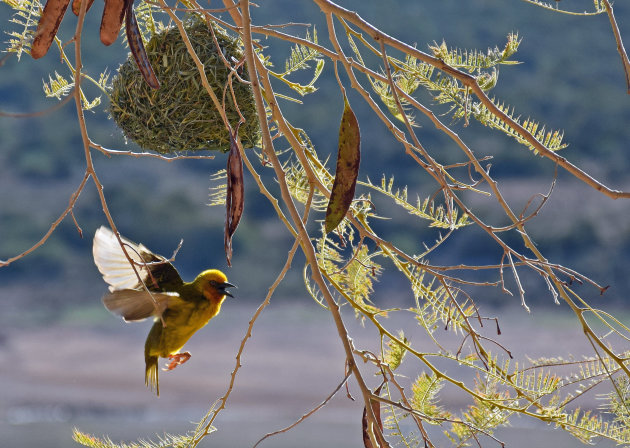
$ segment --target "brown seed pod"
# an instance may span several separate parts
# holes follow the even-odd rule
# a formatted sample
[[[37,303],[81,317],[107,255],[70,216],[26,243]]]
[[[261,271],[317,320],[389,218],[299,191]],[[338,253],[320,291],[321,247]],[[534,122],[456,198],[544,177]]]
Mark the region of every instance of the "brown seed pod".
[[[77,17],[79,14],[82,1],[80,0],[73,0],[72,7],[72,11]],[[86,11],[90,11],[89,10],[94,2],[94,0],[88,0],[87,8]]]
[[[364,446],[366,448],[375,448],[370,435],[371,433],[373,437],[377,436],[374,433],[375,429],[369,427],[367,415],[367,407],[364,406],[363,414],[362,419],[362,431]],[[374,415],[376,419],[376,422],[382,434],[383,428],[383,424],[381,418],[381,406],[379,401],[375,400],[370,400],[370,404]],[[375,395],[380,395],[381,389],[385,383],[383,382],[374,392]]]
[[[341,222],[348,211],[354,197],[356,183],[358,176],[360,161],[360,131],[358,121],[348,102],[347,98],[344,91],[344,110],[339,131],[339,141],[337,161],[335,177],[326,213],[325,222],[325,231],[328,233],[335,229]]]
[[[133,0],[126,0],[126,30],[127,38],[131,52],[144,79],[151,88],[156,89],[160,89],[160,84],[154,72],[146,52],[133,8]]]
[[[232,237],[236,230],[242,215],[244,207],[244,189],[243,166],[242,156],[236,142],[239,124],[236,130],[230,137],[230,150],[227,163],[227,183],[226,206],[226,221],[224,238],[224,242],[227,264],[231,267],[232,247]]]
[[[45,6],[39,22],[31,48],[31,56],[35,59],[43,57],[48,51],[54,39],[70,1],[71,0],[48,0]]]
[[[133,3],[133,0],[106,0],[104,8],[100,28],[100,40],[104,45],[108,46],[115,42],[117,38],[121,28],[125,15],[127,3]]]

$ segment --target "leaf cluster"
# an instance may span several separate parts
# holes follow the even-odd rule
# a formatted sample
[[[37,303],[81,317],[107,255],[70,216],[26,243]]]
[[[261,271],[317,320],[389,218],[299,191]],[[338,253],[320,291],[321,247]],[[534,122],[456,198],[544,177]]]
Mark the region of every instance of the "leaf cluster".
[[[521,1],[535,5],[544,9],[564,14],[571,15],[583,16],[596,15],[601,14],[606,12],[606,8],[603,0],[593,0],[593,11],[580,11],[582,12],[572,11],[561,8],[559,4],[559,0],[557,0],[553,3],[546,2],[541,0],[523,0]]]
[[[285,62],[285,70],[281,74],[270,70],[270,74],[281,81],[302,96],[313,93],[318,89],[314,85],[324,70],[325,62],[318,51],[311,47],[301,44],[297,44],[291,49],[289,58]],[[289,76],[297,72],[310,69],[313,62],[315,66],[311,80],[305,84],[289,80]],[[314,27],[312,35],[307,31],[304,39],[314,44],[318,43],[317,31]],[[282,97],[299,103],[301,101],[283,95]]]
[[[464,213],[460,216],[458,208],[452,208],[448,210],[442,205],[437,205],[428,197],[421,200],[417,195],[415,205],[409,201],[407,185],[402,188],[394,188],[394,177],[387,178],[383,175],[380,185],[372,183],[369,178],[360,184],[374,190],[393,201],[397,205],[401,207],[410,214],[418,217],[429,222],[429,227],[445,229],[457,229],[471,224],[469,217]]]
[[[31,44],[40,15],[40,11],[42,7],[39,0],[1,0],[13,9],[14,13],[9,22],[15,24],[21,30],[17,31],[8,31],[5,33],[9,36],[9,40],[5,42],[6,44],[5,52],[15,53],[19,61],[23,53],[29,53]]]
[[[75,429],[73,435],[73,440],[80,445],[90,448],[180,448],[189,447],[193,440],[192,436],[171,435],[167,434],[162,437],[156,442],[145,440],[141,440],[129,443],[116,443],[107,437],[103,438],[99,438]]]
[[[437,69],[434,65],[421,61],[410,55],[406,55],[404,61],[388,55],[388,61],[392,67],[392,79],[405,116],[412,125],[416,125],[411,109],[414,94],[421,87],[431,94],[435,103],[446,106],[454,121],[476,119],[479,123],[502,132],[534,150],[533,145],[525,139],[501,116],[491,112],[481,101],[474,100],[468,88],[446,72]],[[431,44],[429,48],[434,56],[450,67],[467,72],[475,76],[478,86],[487,93],[497,85],[499,78],[499,65],[515,65],[520,63],[511,59],[516,53],[521,41],[518,34],[510,33],[503,48],[493,47],[484,52],[477,50],[464,50],[457,48],[449,48],[445,42]],[[550,130],[543,124],[531,118],[523,120],[515,112],[513,107],[494,99],[494,104],[508,117],[524,127],[526,131],[534,135],[537,141],[552,151],[560,150],[568,146],[563,141],[564,132],[557,130]],[[406,121],[399,109],[390,84],[384,74],[381,79],[367,76],[372,88],[394,117],[401,121]],[[354,39],[349,35],[349,43],[357,59],[363,64],[363,57]],[[372,52],[379,52],[359,35],[359,41]]]
[[[384,312],[374,305],[371,299],[374,283],[378,278],[382,270],[381,265],[375,260],[381,255],[379,250],[371,250],[363,242],[356,243],[351,227],[346,227],[339,231],[344,232],[345,238],[343,247],[326,236],[324,232],[323,236],[315,241],[319,267],[334,287],[347,301],[355,310],[355,314],[359,317],[363,317],[363,313],[380,313]],[[312,297],[319,301],[317,292]]]

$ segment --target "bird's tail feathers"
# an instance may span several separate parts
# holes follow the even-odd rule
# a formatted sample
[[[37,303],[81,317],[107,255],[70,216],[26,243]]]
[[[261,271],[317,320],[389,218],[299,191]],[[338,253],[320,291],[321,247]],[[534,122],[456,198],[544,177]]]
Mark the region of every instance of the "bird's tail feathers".
[[[159,390],[158,367],[158,356],[145,356],[146,369],[145,372],[145,385],[150,388],[151,392],[155,388],[158,397],[159,395]]]

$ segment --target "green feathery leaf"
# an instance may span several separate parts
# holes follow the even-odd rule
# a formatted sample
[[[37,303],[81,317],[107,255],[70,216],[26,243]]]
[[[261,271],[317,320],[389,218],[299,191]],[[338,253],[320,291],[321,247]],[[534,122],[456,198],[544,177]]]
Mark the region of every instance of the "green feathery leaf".
[[[501,64],[506,65],[520,64],[510,59],[517,51],[521,41],[516,33],[510,33],[507,38],[507,42],[504,48],[500,49],[499,47],[489,48],[485,53],[476,49],[472,50],[463,50],[456,48],[449,49],[444,41],[440,44],[435,43],[429,46],[435,57],[440,59],[450,66],[461,70],[465,70],[470,73],[481,74],[483,70],[493,68]]]
[[[311,190],[311,186],[305,171],[302,165],[296,162],[287,164],[284,168],[285,178],[291,196],[302,204],[306,204]],[[327,206],[328,200],[318,189],[313,189],[313,197],[311,203],[312,209],[317,211],[324,212]]]
[[[318,286],[309,276],[309,272],[310,264],[306,263],[303,270],[303,278],[305,286],[307,292],[313,299],[317,303],[324,308],[327,309],[326,303],[321,291]]]
[[[163,22],[155,19],[154,14],[163,14],[163,12],[159,6],[146,2],[142,2],[135,8],[135,12],[139,28],[143,37],[145,43],[149,41],[152,35],[165,29]]]
[[[72,90],[74,86],[74,82],[71,82],[66,79],[57,72],[55,70],[55,76],[54,78],[49,75],[49,83],[44,82],[43,87],[46,97],[54,97],[60,99],[65,96],[69,94]]]
[[[324,69],[325,61],[317,50],[305,45],[297,44],[291,50],[289,58],[285,63],[285,71],[282,73],[277,73],[270,71],[271,75],[282,81],[302,96],[315,92],[317,90],[315,84]],[[310,69],[312,61],[316,63],[312,79],[306,84],[302,84],[297,82],[289,81],[287,77],[296,72],[302,70]],[[304,39],[317,45],[317,30],[314,27],[312,37],[308,31]]]
[[[470,440],[477,440],[479,434],[491,435],[497,427],[508,424],[508,419],[512,412],[498,406],[494,403],[505,401],[508,397],[506,392],[499,391],[498,382],[487,376],[483,377],[479,374],[476,379],[475,392],[479,395],[474,398],[474,404],[468,406],[468,409],[462,413],[461,422],[453,422],[450,431],[446,434],[456,446],[466,446]],[[478,398],[482,395],[483,399]]]
[[[614,387],[612,391],[602,397],[606,402],[603,407],[605,411],[612,415],[614,422],[624,426],[630,429],[630,380],[626,377],[621,377],[614,380]]]
[[[383,362],[389,366],[392,371],[396,370],[401,364],[407,352],[407,349],[396,341],[394,340],[389,340],[387,343],[387,347],[384,352],[383,357]],[[403,330],[399,330],[398,335],[398,339],[409,346],[409,341],[405,336]]]
[[[227,192],[227,173],[225,169],[221,169],[214,173],[211,177],[211,182],[214,184],[210,187],[209,200],[208,206],[215,206],[219,205],[224,206],[225,204]]]
[[[416,318],[421,326],[422,326],[431,334],[437,327],[437,322],[441,321],[445,328],[450,329],[455,332],[460,332],[466,329],[467,324],[466,319],[474,315],[476,311],[472,305],[465,302],[456,306],[453,302],[456,296],[451,297],[445,289],[443,285],[437,284],[434,277],[428,282],[424,282],[425,271],[416,268],[412,272],[412,289],[416,303],[416,307],[410,310],[416,314]]]
[[[605,6],[603,0],[593,0],[594,6],[594,11],[590,12],[586,11],[580,12],[576,12],[560,9],[559,4],[559,0],[556,0],[553,4],[549,3],[539,0],[521,0],[526,2],[540,7],[552,11],[569,15],[587,16],[598,15],[606,12]]]
[[[557,151],[565,148],[569,145],[563,142],[564,132],[559,130],[547,130],[545,126],[536,121],[529,118],[521,120],[520,116],[515,116],[513,108],[503,103],[498,103],[495,99],[491,99],[496,106],[511,119],[522,126],[528,132],[542,145],[552,151]],[[528,147],[537,154],[538,152],[536,148],[505,122],[488,110],[482,103],[475,103],[472,108],[474,117],[483,125],[499,130],[514,138],[520,143]]]
[[[412,395],[410,399],[414,409],[429,418],[425,420],[428,423],[434,424],[431,418],[441,419],[449,417],[450,414],[438,405],[439,399],[438,395],[444,385],[444,380],[434,375],[436,374],[427,375],[424,371],[415,381],[412,385]]]
[[[75,428],[73,432],[73,440],[77,443],[86,447],[93,448],[183,448],[190,445],[192,441],[192,436],[180,436],[167,434],[159,438],[159,442],[140,440],[136,442],[128,443],[115,443],[108,438],[101,439],[80,431]]]
[[[57,72],[55,70],[55,77],[49,76],[49,83],[43,82],[43,89],[46,97],[53,97],[60,100],[64,97],[71,93],[75,85],[73,81],[69,81]],[[91,110],[101,104],[101,96],[96,97],[91,101],[88,100],[83,91],[80,92],[84,110]],[[106,74],[101,74],[99,81],[95,83],[101,87],[105,86],[101,83],[106,81]]]
[[[21,31],[9,31],[5,33],[11,37],[6,42],[7,46],[4,52],[9,52],[16,53],[18,60],[20,60],[22,54],[30,52],[30,47],[40,16],[41,3],[37,0],[0,0],[12,8],[15,12],[13,16],[8,22],[16,24],[21,28]]]
[[[429,226],[446,229],[456,229],[471,224],[471,222],[465,213],[460,218],[458,209],[452,208],[451,213],[447,212],[443,206],[435,206],[434,202],[426,197],[422,202],[418,196],[416,199],[416,205],[412,205],[408,200],[407,187],[394,189],[394,176],[388,179],[383,175],[380,185],[373,184],[369,179],[365,182],[357,182],[361,185],[369,187],[394,200],[394,203],[400,206],[412,215],[417,216],[430,222]]]

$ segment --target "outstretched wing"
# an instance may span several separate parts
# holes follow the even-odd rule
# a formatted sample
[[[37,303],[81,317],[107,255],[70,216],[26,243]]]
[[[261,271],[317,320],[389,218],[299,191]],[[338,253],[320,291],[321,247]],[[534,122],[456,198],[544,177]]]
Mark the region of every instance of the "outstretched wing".
[[[108,310],[113,313],[122,316],[125,321],[138,321],[153,316],[161,316],[164,311],[175,302],[181,300],[177,293],[162,293],[154,292],[150,294],[143,290],[124,289],[108,293],[102,298],[103,303]]]
[[[139,290],[143,289],[133,268],[126,257],[114,233],[109,229],[102,226],[95,233],[93,244],[93,254],[95,263],[107,283],[111,292],[126,290]],[[121,237],[123,243],[129,256],[133,260],[137,274],[150,291],[174,291],[184,283],[173,265],[162,256],[153,253],[141,244],[137,244]]]

